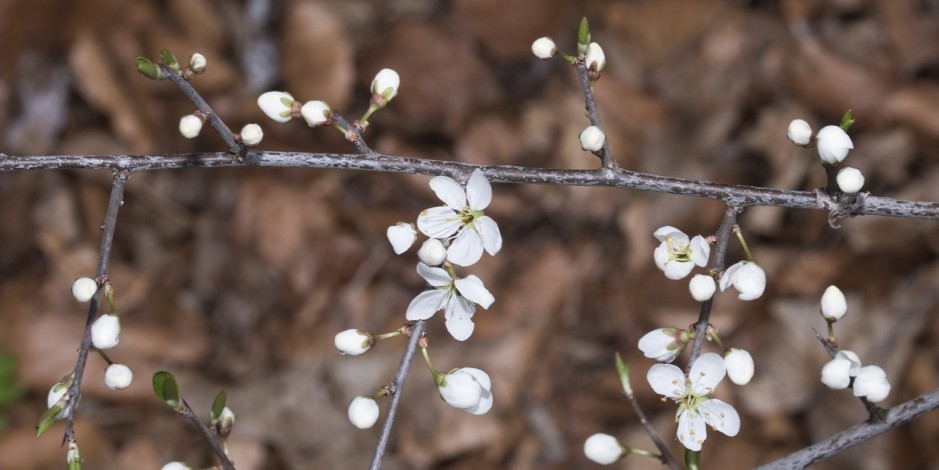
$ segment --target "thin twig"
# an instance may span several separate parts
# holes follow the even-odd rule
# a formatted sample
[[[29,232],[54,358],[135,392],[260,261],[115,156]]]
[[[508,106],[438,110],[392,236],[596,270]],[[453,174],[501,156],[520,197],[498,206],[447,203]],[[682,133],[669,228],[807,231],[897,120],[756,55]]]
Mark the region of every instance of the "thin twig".
[[[389,410],[380,434],[369,470],[379,470],[384,456],[402,393],[403,386],[408,375],[411,363],[424,329],[426,320],[419,320],[413,326],[410,337],[394,378],[389,387],[391,394]]]
[[[630,389],[626,396],[644,429],[660,452],[662,460],[671,470],[681,470],[680,466],[661,439],[644,413],[634,395]]]
[[[246,151],[246,147],[237,141],[234,134],[194,88],[190,82],[164,65],[160,64],[165,76],[201,111],[207,116],[207,121],[228,146],[230,152],[242,158]]]
[[[577,72],[585,98],[585,105],[587,113],[587,117],[591,124],[603,130],[601,120],[593,93],[592,86],[587,67],[582,59],[577,59],[573,64]],[[600,157],[602,167],[607,168],[613,168],[614,162],[610,148],[609,142],[609,138],[605,138],[603,144]]]
[[[884,418],[886,410],[870,401],[864,396],[859,397],[859,399],[865,407],[869,415],[869,420],[874,421],[878,421]],[[818,331],[813,329],[817,338],[825,349],[827,353],[831,358],[835,357],[838,351],[837,347],[821,335]],[[853,389],[855,377],[851,377],[849,387]]]
[[[209,428],[193,411],[185,400],[181,399],[183,407],[181,410],[177,410],[180,415],[199,429],[210,444],[213,450],[218,457],[221,465],[224,470],[235,470],[235,466],[229,458],[219,440],[214,428]]]

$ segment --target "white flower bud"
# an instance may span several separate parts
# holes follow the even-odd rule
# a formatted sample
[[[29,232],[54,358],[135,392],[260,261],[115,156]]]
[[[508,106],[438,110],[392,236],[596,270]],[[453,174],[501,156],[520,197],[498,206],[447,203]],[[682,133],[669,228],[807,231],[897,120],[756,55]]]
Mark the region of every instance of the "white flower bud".
[[[731,284],[739,293],[738,298],[745,301],[754,300],[762,296],[766,285],[766,278],[764,270],[755,262],[747,261],[740,261],[726,270],[719,281],[719,286],[722,292]]]
[[[811,142],[812,130],[809,124],[804,120],[800,119],[791,120],[787,130],[787,138],[794,144],[800,146],[806,146]]]
[[[262,111],[270,118],[281,123],[287,123],[292,117],[292,107],[295,99],[287,92],[270,91],[262,94],[258,99],[258,104]]]
[[[421,262],[429,266],[438,266],[444,262],[447,258],[447,252],[441,241],[435,238],[430,238],[424,242],[418,252],[418,256]]]
[[[403,253],[409,249],[416,239],[416,231],[413,224],[400,222],[395,225],[388,227],[386,233],[387,237],[397,255]]]
[[[821,373],[821,382],[832,389],[836,390],[846,388],[850,383],[851,378],[857,375],[861,369],[861,364],[857,355],[851,351],[844,350],[838,352],[834,358],[823,366]]]
[[[263,140],[263,133],[262,128],[257,124],[251,123],[244,126],[240,133],[241,141],[246,147],[255,147]]]
[[[228,436],[231,431],[235,421],[235,416],[233,412],[230,408],[225,406],[219,416],[217,421],[216,428],[220,436]]]
[[[207,61],[204,55],[200,53],[195,53],[191,55],[189,63],[189,68],[194,74],[199,74],[203,73],[206,69],[207,65]]]
[[[751,355],[745,350],[735,348],[731,348],[725,355],[724,360],[727,374],[731,381],[738,385],[745,385],[749,383],[754,374],[754,363]]]
[[[601,151],[605,141],[605,135],[601,129],[592,125],[584,129],[579,137],[581,144],[583,150],[593,152]]]
[[[846,167],[841,169],[840,169],[836,177],[836,181],[839,187],[842,192],[851,194],[856,193],[863,187],[865,180],[863,175],[858,169],[851,167]]]
[[[193,468],[181,462],[170,462],[161,467],[161,470],[191,470]]]
[[[331,109],[328,104],[322,101],[307,101],[301,108],[300,112],[309,127],[316,127],[328,124],[331,113]]]
[[[47,396],[47,407],[51,408],[64,396],[68,389],[70,382],[64,383],[60,382],[55,384],[51,387]],[[56,420],[66,419],[70,415],[71,409],[70,403],[66,403],[65,406],[56,417]]]
[[[118,315],[106,314],[99,317],[94,323],[91,330],[92,342],[95,348],[103,350],[112,348],[118,344],[119,340],[119,336],[121,329]]]
[[[557,48],[555,42],[549,37],[541,37],[533,42],[531,47],[534,55],[541,59],[549,59],[555,56],[557,52]]]
[[[711,299],[716,290],[716,284],[712,276],[703,274],[698,274],[693,277],[689,283],[689,290],[694,299],[699,302],[703,302]]]
[[[869,401],[874,403],[882,401],[888,396],[891,389],[891,386],[883,369],[875,365],[872,365],[861,368],[855,379],[853,387],[855,396],[862,397],[866,397]]]
[[[683,340],[682,335],[683,331],[675,328],[660,328],[651,331],[643,336],[640,340],[638,344],[639,349],[644,353],[645,357],[653,359],[657,361],[669,363],[675,360],[682,351],[686,344]]]
[[[348,409],[348,416],[351,423],[359,429],[366,429],[370,428],[376,423],[380,413],[379,407],[377,403],[373,398],[366,396],[360,396],[353,399]]]
[[[381,97],[381,106],[383,106],[393,99],[397,94],[400,84],[400,78],[397,72],[391,69],[385,68],[378,72],[372,82],[371,89],[372,94]]]
[[[105,384],[109,389],[114,391],[121,390],[128,388],[132,382],[133,374],[130,368],[123,364],[114,363],[108,366],[105,372]]]
[[[624,449],[618,440],[613,436],[602,433],[596,433],[588,438],[584,444],[584,452],[587,458],[594,462],[603,465],[608,465],[613,463],[620,459],[624,454]]]
[[[179,124],[179,132],[185,137],[189,139],[195,138],[201,131],[203,124],[203,119],[194,114],[190,114],[181,118]]]
[[[484,371],[473,368],[461,368],[446,374],[442,381],[438,386],[439,393],[446,403],[453,407],[473,414],[480,415],[489,411],[493,404],[493,396],[491,392],[491,381],[488,375]]]
[[[821,313],[824,318],[829,321],[837,321],[844,317],[847,310],[847,306],[845,297],[841,290],[832,284],[826,289],[821,298]]]
[[[98,290],[98,285],[95,280],[87,277],[82,277],[74,280],[72,287],[72,295],[80,302],[87,302],[91,300]]]
[[[849,150],[853,149],[853,143],[850,138],[844,130],[837,126],[830,125],[821,129],[816,136],[816,145],[821,159],[823,163],[830,164],[838,163],[844,160],[848,154]]]
[[[334,344],[341,354],[352,355],[361,355],[368,351],[374,344],[375,340],[374,336],[367,332],[356,329],[348,329],[337,334],[334,339]]]
[[[602,71],[605,66],[606,61],[604,52],[598,43],[592,42],[587,46],[585,58],[585,64],[588,70],[598,72]]]

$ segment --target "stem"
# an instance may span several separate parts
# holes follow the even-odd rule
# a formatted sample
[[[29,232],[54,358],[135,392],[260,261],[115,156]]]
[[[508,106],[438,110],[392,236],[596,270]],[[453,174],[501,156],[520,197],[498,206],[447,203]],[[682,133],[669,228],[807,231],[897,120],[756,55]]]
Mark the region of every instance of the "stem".
[[[381,468],[381,464],[388,442],[400,399],[402,394],[403,386],[408,374],[411,362],[424,329],[426,320],[420,320],[415,323],[405,351],[403,355],[394,379],[390,385],[391,395],[391,400],[387,416],[383,425],[370,467],[370,470],[377,470]]]
[[[635,397],[632,393],[626,393],[627,398],[634,411],[638,417],[640,422],[658,450],[661,452],[661,455],[648,453],[648,456],[653,456],[673,470],[680,470],[681,467],[672,455],[653,427],[640,407]],[[639,449],[633,449],[632,452],[644,455]]]
[[[214,429],[208,427],[199,419],[185,400],[181,399],[183,407],[178,413],[199,429],[210,444],[213,450],[220,460],[221,466],[224,470],[235,470],[235,466],[229,458],[225,449]]]
[[[194,88],[190,82],[163,64],[158,64],[163,71],[167,79],[171,81],[195,106],[207,116],[207,121],[216,132],[223,140],[228,147],[230,152],[236,155],[240,158],[246,154],[247,149],[244,145],[237,141],[234,134],[215,112],[211,108]]]
[[[754,259],[744,238],[741,231],[740,232],[739,226],[734,227],[734,231],[744,251],[748,261],[754,262]]]
[[[587,117],[591,124],[603,130],[600,117],[598,112],[589,77],[588,72],[583,60],[577,59],[573,63],[579,77],[584,94]],[[609,144],[609,138],[605,138],[600,156],[601,160],[601,164],[603,168],[614,168],[615,163],[612,158],[612,155]]]

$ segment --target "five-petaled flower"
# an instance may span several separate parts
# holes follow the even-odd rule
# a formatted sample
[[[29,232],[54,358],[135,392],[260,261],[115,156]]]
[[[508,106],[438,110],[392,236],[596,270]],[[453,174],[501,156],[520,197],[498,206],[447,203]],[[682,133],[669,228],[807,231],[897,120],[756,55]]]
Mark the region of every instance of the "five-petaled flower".
[[[458,278],[451,271],[441,268],[428,266],[418,262],[417,271],[434,289],[428,290],[419,294],[412,300],[407,309],[406,318],[411,321],[428,319],[441,309],[445,311],[446,328],[455,339],[462,341],[470,337],[474,329],[472,317],[475,312],[475,303],[486,309],[493,303],[494,298],[477,276],[471,275],[465,278]]]
[[[671,226],[664,226],[655,231],[654,236],[662,243],[654,250],[654,259],[656,264],[665,274],[669,279],[678,280],[687,276],[696,264],[702,267],[706,266],[710,251],[710,247],[704,237],[698,235],[690,240],[686,234]]]
[[[710,398],[711,394],[726,374],[724,360],[720,355],[713,353],[702,354],[693,364],[687,378],[679,367],[668,364],[655,364],[648,372],[647,379],[654,391],[676,402],[679,406],[676,417],[678,422],[677,439],[690,451],[699,451],[706,437],[707,425],[731,437],[738,433],[740,426],[739,416],[732,406],[720,400]]]
[[[481,170],[476,169],[468,180],[465,190],[459,183],[449,177],[439,176],[431,179],[430,186],[438,196],[446,205],[432,208],[422,211],[417,220],[418,229],[427,236],[443,240],[451,240],[447,250],[447,260],[455,265],[468,266],[478,262],[484,249],[491,255],[498,253],[502,246],[502,238],[497,224],[492,218],[485,216],[483,211],[490,203],[492,194],[491,187]]]

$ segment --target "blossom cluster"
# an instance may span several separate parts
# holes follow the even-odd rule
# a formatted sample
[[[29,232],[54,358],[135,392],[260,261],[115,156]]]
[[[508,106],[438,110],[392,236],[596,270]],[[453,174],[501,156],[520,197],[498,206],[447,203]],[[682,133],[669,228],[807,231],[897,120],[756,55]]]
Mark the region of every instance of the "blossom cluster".
[[[838,166],[845,160],[850,150],[854,149],[852,140],[846,132],[847,125],[838,126],[828,125],[819,130],[815,136],[814,143],[822,163],[827,166]],[[852,194],[859,192],[864,184],[865,180],[860,170],[853,167],[842,167],[837,171],[836,180],[838,187],[843,193]],[[788,125],[787,136],[792,143],[798,146],[808,147],[813,144],[811,127],[805,120],[795,119]],[[847,115],[845,121],[850,122],[850,115]]]

